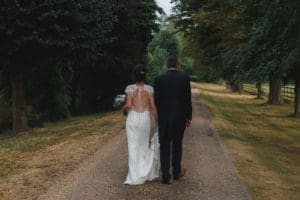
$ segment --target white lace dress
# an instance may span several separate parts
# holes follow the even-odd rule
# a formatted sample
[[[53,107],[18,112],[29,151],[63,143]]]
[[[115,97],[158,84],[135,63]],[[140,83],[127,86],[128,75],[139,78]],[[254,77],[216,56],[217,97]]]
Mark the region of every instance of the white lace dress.
[[[132,103],[132,107],[128,114],[126,125],[126,131],[128,143],[128,174],[126,180],[123,184],[135,185],[142,184],[146,181],[150,181],[155,179],[159,177],[160,165],[158,132],[156,131],[150,142],[151,124],[151,113],[149,107],[149,100],[151,95],[153,95],[153,88],[148,85],[139,86],[135,85],[128,85],[125,91],[127,95],[131,95]]]

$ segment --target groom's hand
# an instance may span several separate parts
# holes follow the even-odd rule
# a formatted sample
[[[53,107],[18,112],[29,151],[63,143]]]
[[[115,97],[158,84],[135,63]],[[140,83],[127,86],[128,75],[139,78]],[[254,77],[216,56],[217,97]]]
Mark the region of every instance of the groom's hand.
[[[186,127],[190,127],[191,123],[191,120],[187,119],[186,122]]]

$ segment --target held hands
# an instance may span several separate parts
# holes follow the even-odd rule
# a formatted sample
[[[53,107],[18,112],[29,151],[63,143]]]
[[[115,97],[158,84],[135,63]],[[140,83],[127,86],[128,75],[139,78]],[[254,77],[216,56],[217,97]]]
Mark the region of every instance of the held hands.
[[[127,105],[129,104],[126,104],[122,107],[123,115],[126,116],[128,115],[128,111],[130,110],[130,106]]]
[[[153,126],[154,130],[157,130],[158,128],[158,124],[157,117],[155,116],[153,116]]]
[[[154,130],[156,130],[157,132],[158,128],[158,123],[156,122],[154,122]]]
[[[127,111],[128,112],[130,108],[131,107],[127,104],[125,104],[122,108],[123,111]]]
[[[186,127],[190,127],[191,123],[191,120],[187,119],[186,122]]]

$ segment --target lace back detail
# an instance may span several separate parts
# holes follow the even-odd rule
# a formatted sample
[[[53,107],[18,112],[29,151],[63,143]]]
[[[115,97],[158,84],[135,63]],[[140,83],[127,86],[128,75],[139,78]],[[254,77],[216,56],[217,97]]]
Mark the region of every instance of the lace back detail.
[[[153,87],[148,85],[139,86],[135,85],[128,85],[125,91],[128,94],[126,95],[131,95],[132,101],[132,109],[137,112],[143,112],[149,109],[150,103],[150,95],[154,94],[153,93]]]

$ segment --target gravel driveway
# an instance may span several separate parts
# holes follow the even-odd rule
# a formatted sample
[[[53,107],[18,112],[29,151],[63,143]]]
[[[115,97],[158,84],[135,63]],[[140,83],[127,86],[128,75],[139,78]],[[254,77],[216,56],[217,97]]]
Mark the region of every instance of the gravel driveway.
[[[199,200],[239,200],[250,199],[249,195],[240,179],[225,148],[221,142],[211,123],[207,110],[199,99],[199,95],[198,91],[193,89],[193,117],[192,126],[186,130],[184,141],[183,164],[187,171],[187,175],[178,181],[173,181],[171,185],[163,185],[158,181],[148,182],[142,185],[136,186],[131,186],[123,185],[127,172],[127,149],[126,136],[124,131],[121,132],[108,143],[99,149],[92,157],[88,158],[74,171],[66,177],[62,177],[61,180],[51,187],[47,193],[38,198],[42,200],[61,200],[65,199],[72,200],[111,200],[134,199],[145,200],[149,199],[166,200]]]

